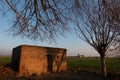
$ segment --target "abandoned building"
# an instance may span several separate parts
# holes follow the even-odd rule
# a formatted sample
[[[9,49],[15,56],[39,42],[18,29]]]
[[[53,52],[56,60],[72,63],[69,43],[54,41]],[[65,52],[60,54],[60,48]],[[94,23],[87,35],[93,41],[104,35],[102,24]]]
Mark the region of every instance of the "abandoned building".
[[[36,74],[37,75],[41,75],[43,73],[48,73],[64,71],[67,69],[66,56],[66,49],[60,48],[43,47],[39,46],[23,45],[22,45],[20,46],[19,46],[13,49],[12,55],[12,59],[11,63],[14,70],[17,71],[19,76],[24,76]]]

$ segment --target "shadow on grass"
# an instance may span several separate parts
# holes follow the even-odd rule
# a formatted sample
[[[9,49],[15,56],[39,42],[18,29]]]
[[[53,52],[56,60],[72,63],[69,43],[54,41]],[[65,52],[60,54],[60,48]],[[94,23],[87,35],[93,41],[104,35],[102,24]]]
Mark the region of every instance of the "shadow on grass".
[[[17,75],[16,77],[17,73],[13,71],[10,67],[11,67],[11,63],[10,65],[9,63],[5,65],[0,67],[0,80],[9,80],[7,79],[12,80],[101,80],[101,77],[97,74],[93,73],[95,74],[91,73],[90,73],[83,71],[71,71],[69,70],[65,72],[55,73],[43,74],[40,76],[38,76],[34,74],[32,76],[24,77],[25,76],[21,77],[17,77]]]
[[[84,72],[63,72],[65,73],[60,73],[48,74],[44,74],[40,76],[36,76],[24,77],[24,79],[33,80],[101,80],[102,78],[98,75],[89,74]]]
[[[22,79],[27,80],[103,80],[101,73],[96,72],[87,70],[75,70],[71,71],[73,70],[69,70],[65,72],[55,73],[43,74],[40,76],[34,75],[27,77],[22,77],[16,79],[18,80],[22,80],[20,79],[24,80]],[[104,80],[120,80],[120,76],[119,78],[120,74],[110,73],[108,73],[108,75],[106,79]]]
[[[33,76],[23,77],[25,76],[21,77],[17,77],[16,75],[18,74],[11,69],[11,64],[9,63],[5,64],[7,65],[1,66],[0,67],[0,80],[9,80],[7,79],[12,80],[103,80],[102,75],[101,77],[101,73],[93,71],[87,70],[73,69],[69,69],[65,72],[53,73],[45,74],[40,75],[42,76],[38,76],[35,74],[31,75]],[[120,73],[108,73],[108,75],[106,79],[104,80],[120,80]]]

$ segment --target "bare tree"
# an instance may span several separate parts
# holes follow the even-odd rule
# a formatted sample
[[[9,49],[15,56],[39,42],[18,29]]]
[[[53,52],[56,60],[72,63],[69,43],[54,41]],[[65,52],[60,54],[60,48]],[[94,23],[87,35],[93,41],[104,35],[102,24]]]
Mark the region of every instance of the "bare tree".
[[[1,2],[7,3],[7,4],[9,7],[9,11],[13,11],[15,15],[15,18],[12,27],[10,27],[10,29],[14,34],[15,35],[19,35],[23,37],[27,37],[31,39],[40,39],[42,41],[47,40],[45,39],[51,40],[55,40],[55,39],[59,34],[62,35],[63,35],[64,32],[68,30],[67,24],[69,19],[69,18],[66,12],[67,9],[65,9],[71,7],[67,5],[70,3],[72,2],[65,0],[4,0],[6,1],[2,0],[0,2],[3,3]],[[68,4],[67,3],[68,1]]]
[[[112,43],[116,40],[118,44],[120,38],[119,33],[120,35],[120,29],[119,18],[120,20],[119,11],[120,7],[118,6],[113,6],[119,4],[119,2],[112,3],[113,0],[6,0],[5,1],[7,4],[14,13],[15,14],[15,18],[13,26],[12,25],[11,29],[15,34],[16,35],[21,35],[29,38],[34,39],[38,38],[43,41],[43,40],[47,39],[54,40],[58,35],[59,34],[63,34],[66,29],[67,29],[66,25],[70,19],[75,19],[75,23],[77,23],[77,28],[75,29],[77,33],[77,34],[80,38],[88,43],[93,47],[94,47],[96,51],[100,54],[102,71],[105,78],[107,75],[107,73],[105,61],[105,57],[107,53],[107,52],[111,47]],[[0,0],[1,2],[5,0],[1,0]],[[71,16],[68,14],[72,14]]]
[[[119,6],[120,0],[104,0],[103,4],[108,12],[109,16],[110,14],[112,19],[111,18],[111,22],[116,24],[118,28],[117,27],[118,31],[118,35],[117,36],[114,40],[112,46],[114,46],[114,48],[109,50],[111,50],[111,53],[116,53],[120,53],[120,24],[119,26],[120,22],[120,13],[119,15],[120,11],[120,4]],[[114,26],[113,25],[113,27],[114,27]],[[120,54],[118,54],[118,55],[119,55]]]
[[[108,51],[110,47],[111,49],[111,44],[113,43],[115,39],[119,39],[116,37],[119,37],[119,30],[120,24],[115,22],[112,17],[113,17],[107,9],[106,11],[106,6],[104,5],[104,1],[108,1],[106,0],[77,0],[78,1],[73,9],[75,8],[76,10],[77,11],[71,12],[75,14],[73,18],[75,18],[75,23],[77,24],[77,28],[74,29],[76,30],[78,37],[79,35],[79,38],[85,41],[95,49],[100,55],[101,63],[101,67],[104,78],[105,77],[107,76],[107,72],[105,58],[106,54],[108,54],[107,51]],[[117,16],[115,15],[116,18],[120,18],[120,16]],[[110,4],[113,5],[115,4]],[[114,8],[116,8],[115,6]],[[120,10],[120,7],[119,8]]]

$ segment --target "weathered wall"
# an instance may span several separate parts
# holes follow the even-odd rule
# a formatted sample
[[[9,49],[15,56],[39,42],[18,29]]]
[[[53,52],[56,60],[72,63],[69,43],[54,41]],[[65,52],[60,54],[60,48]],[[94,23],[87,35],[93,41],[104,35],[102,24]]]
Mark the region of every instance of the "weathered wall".
[[[13,49],[12,60],[12,62],[14,70],[18,71],[19,75],[22,76],[30,75],[35,74],[39,75],[43,73],[52,72],[56,72],[63,71],[67,69],[66,58],[66,49],[56,48],[45,47],[35,46],[22,45],[22,46],[17,47]]]
[[[59,72],[59,71],[65,71],[67,69],[67,63],[66,63],[66,50],[65,49],[59,49],[59,48],[47,48],[47,53],[48,53],[48,70],[49,72]],[[51,68],[49,69],[49,68]],[[51,70],[50,69],[51,69]]]
[[[11,61],[13,69],[18,72],[19,71],[19,67],[20,59],[21,47],[19,46],[15,48],[14,48],[12,52],[12,61]]]

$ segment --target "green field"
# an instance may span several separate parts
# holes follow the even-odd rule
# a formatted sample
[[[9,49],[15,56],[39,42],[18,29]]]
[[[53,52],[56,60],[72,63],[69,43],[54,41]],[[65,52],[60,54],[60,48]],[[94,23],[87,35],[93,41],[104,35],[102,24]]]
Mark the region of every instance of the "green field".
[[[14,79],[15,80],[15,79],[20,80],[102,80],[101,74],[100,59],[98,58],[94,58],[86,57],[82,58],[74,57],[67,57],[68,71],[63,73],[57,74],[44,75],[40,76],[36,77],[38,76],[24,77],[18,78],[14,78],[14,75],[12,78],[12,76],[10,77],[10,74],[8,74],[9,79],[12,80]],[[119,75],[120,77],[120,58],[108,58],[106,59],[108,74],[109,72],[110,76],[108,76],[106,80],[120,80]],[[0,65],[3,65],[1,66],[11,63],[11,57],[9,56],[3,56],[5,57],[0,57]],[[6,75],[4,78],[0,78],[0,80],[3,79],[5,80],[6,79]],[[3,76],[1,75],[0,75],[0,76]],[[0,73],[1,74],[3,73]]]
[[[73,57],[67,57],[67,63],[69,68],[78,69],[78,68],[83,69],[94,71],[96,71],[100,72],[101,70],[100,59],[98,58],[93,58],[87,57],[83,58]],[[106,58],[106,63],[108,72],[120,72],[120,58]],[[9,56],[2,56],[4,57],[0,57],[0,65],[4,65],[10,63],[11,61],[11,57]]]
[[[73,57],[68,57],[67,60],[68,66],[71,68],[76,68],[85,69],[93,71],[101,72],[100,58],[92,58],[88,57],[82,58],[75,57],[71,58]],[[109,73],[113,72],[112,73],[117,72],[119,73],[120,71],[120,58],[106,58],[106,63],[108,72],[111,72]]]
[[[0,65],[5,65],[11,63],[11,57],[9,56],[0,56]]]

